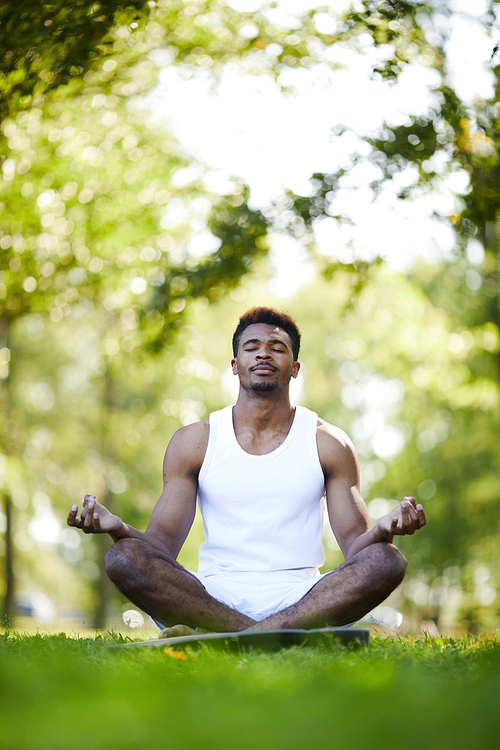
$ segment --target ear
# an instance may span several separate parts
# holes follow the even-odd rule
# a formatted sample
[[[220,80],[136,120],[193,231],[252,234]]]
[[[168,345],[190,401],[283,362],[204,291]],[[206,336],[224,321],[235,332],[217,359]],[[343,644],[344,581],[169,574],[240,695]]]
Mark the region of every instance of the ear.
[[[237,367],[237,363],[236,359],[232,359],[231,362],[231,364],[233,375],[237,375],[238,373]]]
[[[293,378],[297,378],[300,368],[301,365],[300,364],[297,360],[295,363],[294,361],[292,376]]]

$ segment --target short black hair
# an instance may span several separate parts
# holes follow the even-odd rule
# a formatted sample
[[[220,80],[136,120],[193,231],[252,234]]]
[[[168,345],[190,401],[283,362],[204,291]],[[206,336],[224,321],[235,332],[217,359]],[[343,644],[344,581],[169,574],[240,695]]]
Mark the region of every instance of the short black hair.
[[[234,356],[236,359],[239,342],[243,331],[250,325],[260,323],[277,326],[281,328],[290,336],[294,360],[297,361],[300,348],[301,334],[295,322],[289,314],[266,307],[255,307],[250,309],[241,316],[237,327],[233,335],[232,343]]]

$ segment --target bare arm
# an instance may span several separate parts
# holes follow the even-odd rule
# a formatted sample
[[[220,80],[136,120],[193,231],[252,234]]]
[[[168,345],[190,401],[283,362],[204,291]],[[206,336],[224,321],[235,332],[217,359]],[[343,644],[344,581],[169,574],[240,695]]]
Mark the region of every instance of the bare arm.
[[[198,476],[204,457],[208,440],[208,420],[180,429],[173,437],[166,451],[163,464],[163,491],[154,509],[146,531],[142,532],[129,525],[102,505],[96,502],[95,496],[85,496],[82,512],[78,516],[78,506],[72,506],[68,518],[68,525],[81,529],[86,533],[108,533],[115,542],[125,538],[136,538],[147,542],[172,557],[176,558],[187,536],[194,520],[198,485]]]
[[[376,542],[392,542],[395,535],[412,534],[426,523],[425,515],[421,505],[417,505],[414,498],[404,498],[401,504],[386,516],[382,517],[373,529],[367,509],[360,492],[359,473],[359,464],[355,450],[349,438],[339,429],[320,421],[317,436],[319,456],[325,476],[327,506],[330,524],[346,561],[362,549]]]

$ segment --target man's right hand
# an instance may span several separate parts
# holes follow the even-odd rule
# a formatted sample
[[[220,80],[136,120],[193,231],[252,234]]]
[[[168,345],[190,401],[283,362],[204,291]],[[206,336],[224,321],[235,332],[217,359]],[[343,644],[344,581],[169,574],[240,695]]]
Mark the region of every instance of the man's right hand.
[[[78,516],[78,505],[73,505],[68,516],[67,524],[80,529],[85,533],[107,533],[114,535],[124,529],[124,523],[118,516],[113,514],[104,506],[96,502],[96,497],[93,495],[85,495],[81,513]]]

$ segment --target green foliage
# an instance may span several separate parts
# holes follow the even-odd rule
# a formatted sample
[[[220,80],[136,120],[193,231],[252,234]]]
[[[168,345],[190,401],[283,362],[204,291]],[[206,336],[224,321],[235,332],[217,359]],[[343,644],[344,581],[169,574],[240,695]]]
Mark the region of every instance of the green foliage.
[[[128,23],[140,17],[136,12],[143,9],[147,13],[150,5],[143,0],[127,0],[120,2],[113,0],[102,0],[98,3],[86,0],[79,0],[70,7],[64,3],[45,4],[37,0],[21,0],[15,3],[3,2],[0,7],[0,118],[10,110],[26,105],[37,91],[54,89],[68,82],[73,77],[82,75],[89,65],[93,57],[103,52],[103,39],[117,20]]]
[[[416,64],[432,69],[435,75],[434,83],[430,85],[430,102],[426,111],[406,117],[406,122],[400,125],[385,124],[380,132],[368,133],[361,131],[357,134],[369,147],[352,154],[350,166],[331,174],[316,173],[311,179],[311,195],[306,197],[289,194],[292,209],[310,230],[319,216],[332,216],[339,222],[350,221],[345,215],[334,215],[331,206],[345,179],[355,167],[367,162],[374,166],[379,175],[369,184],[375,196],[410,166],[417,168],[418,180],[409,185],[396,183],[396,191],[400,200],[419,198],[422,188],[429,192],[444,185],[451,173],[462,170],[469,175],[470,185],[454,213],[441,219],[450,222],[457,231],[456,254],[461,254],[475,235],[487,251],[485,261],[475,270],[482,278],[476,289],[483,295],[482,319],[499,326],[500,265],[497,226],[500,212],[499,167],[500,122],[498,108],[498,95],[500,71],[496,61],[497,46],[495,18],[496,3],[492,0],[487,4],[481,20],[486,35],[490,35],[492,52],[490,64],[495,81],[494,95],[487,101],[463,102],[451,84],[450,65],[446,55],[446,42],[453,28],[454,12],[447,3],[363,3],[364,13],[353,14],[352,21],[361,25],[375,47],[380,44],[379,29],[386,22],[396,30],[396,38],[387,39],[393,46],[388,58],[381,68],[373,67],[373,75],[396,79],[401,72]],[[344,129],[336,125],[333,130],[336,136],[343,135]]]
[[[293,309],[311,334],[304,336],[302,359],[308,369],[305,398],[307,404],[327,420],[342,427],[352,438],[361,459],[362,490],[374,522],[406,494],[415,495],[424,504],[429,525],[415,536],[397,540],[410,562],[407,580],[399,594],[399,605],[411,620],[416,598],[421,617],[439,617],[441,628],[453,628],[467,599],[473,604],[478,623],[493,625],[498,617],[498,604],[495,600],[495,581],[499,573],[497,552],[500,485],[498,480],[499,454],[496,437],[500,400],[495,359],[489,347],[496,350],[499,341],[480,317],[471,326],[471,312],[478,304],[475,296],[464,289],[465,268],[444,265],[440,270],[421,265],[418,276],[408,279],[381,268],[362,289],[353,308],[346,306],[354,283],[351,274],[338,275],[335,282],[319,284],[299,294]],[[445,297],[457,299],[462,311],[446,313]],[[426,277],[440,290],[433,303],[428,299]],[[316,300],[321,299],[328,316],[317,311]],[[446,589],[444,594],[432,594],[432,585]],[[412,583],[414,577],[426,585],[419,588]],[[459,294],[449,288],[458,285]]]
[[[277,28],[270,19],[269,12],[273,5],[251,13],[239,12],[221,0],[190,4],[181,0],[160,0],[153,2],[134,0],[92,2],[80,0],[70,9],[61,2],[46,4],[32,0],[21,0],[15,4],[3,2],[0,7],[0,118],[30,105],[36,96],[66,85],[78,89],[92,67],[104,63],[99,80],[106,85],[123,71],[123,65],[148,67],[147,57],[155,49],[195,68],[215,68],[232,60],[248,57],[251,64],[257,67],[309,66],[315,57],[334,42],[347,40],[360,33],[366,20],[365,14],[348,14],[337,35],[318,34],[313,24],[313,13],[298,15],[291,28]],[[369,16],[380,16],[378,43],[396,42],[398,35],[395,29],[390,29],[391,12],[384,9]],[[269,45],[280,45],[272,54],[272,62],[266,61],[264,52]],[[251,24],[255,31],[239,33]],[[135,85],[128,83],[129,92],[134,93]],[[116,88],[116,81],[108,85]]]
[[[176,144],[167,133],[153,134],[140,113],[128,114],[121,99],[90,90],[78,97],[57,99],[44,112],[36,108],[4,121],[3,128],[9,140],[5,154],[0,225],[3,251],[0,262],[0,317],[9,318],[35,312],[49,312],[55,322],[68,315],[72,305],[82,299],[96,299],[110,312],[133,308],[135,299],[146,312],[145,320],[168,336],[186,305],[186,297],[206,296],[213,300],[248,271],[254,258],[266,252],[267,221],[259,211],[248,209],[242,185],[234,184],[235,196],[211,195],[203,183],[203,168],[190,164],[195,177],[176,185],[187,161],[177,153]],[[206,229],[222,242],[219,250],[205,258],[189,255],[189,240]],[[153,311],[167,314],[163,323]]]
[[[165,275],[165,279],[144,309],[141,314],[145,320],[152,319],[154,327],[151,339],[153,348],[158,352],[171,338],[173,329],[181,323],[179,313],[184,309],[186,298],[191,299],[202,298],[215,303],[223,294],[237,287],[243,277],[249,273],[256,261],[268,254],[269,244],[267,237],[268,221],[261,211],[249,208],[247,203],[248,195],[245,190],[243,196],[237,195],[228,201],[221,200],[213,207],[206,226],[220,242],[220,248],[192,269],[188,261],[188,267],[171,267]],[[158,310],[164,314],[159,319]]]

